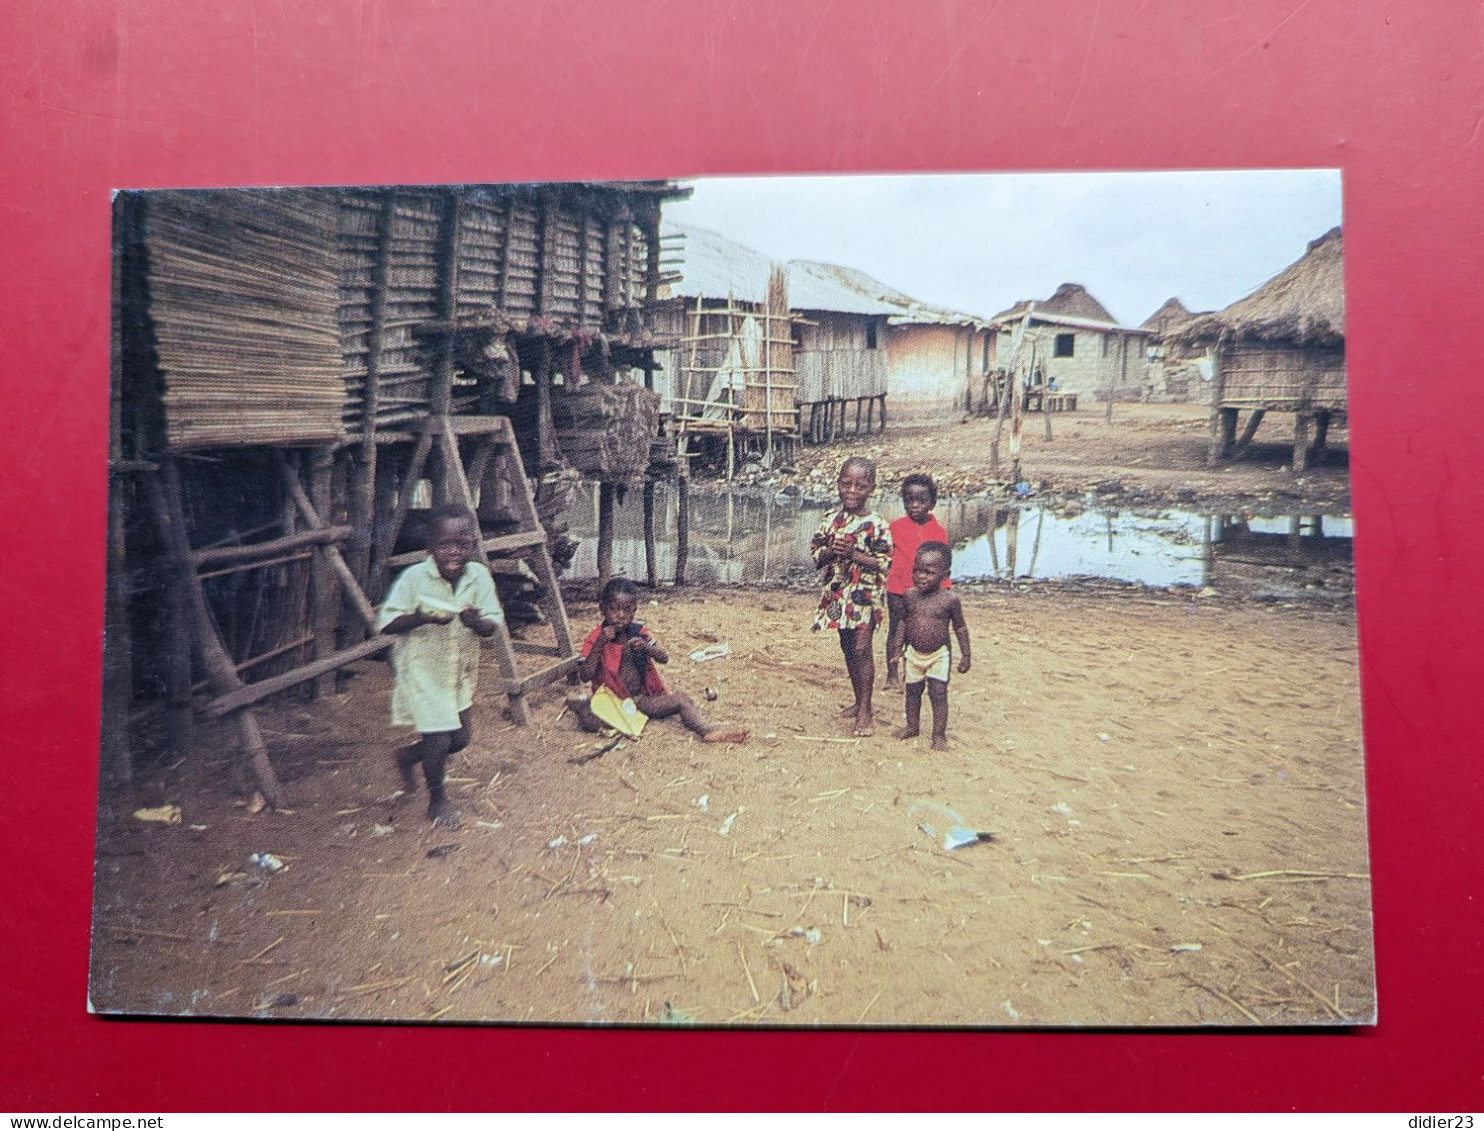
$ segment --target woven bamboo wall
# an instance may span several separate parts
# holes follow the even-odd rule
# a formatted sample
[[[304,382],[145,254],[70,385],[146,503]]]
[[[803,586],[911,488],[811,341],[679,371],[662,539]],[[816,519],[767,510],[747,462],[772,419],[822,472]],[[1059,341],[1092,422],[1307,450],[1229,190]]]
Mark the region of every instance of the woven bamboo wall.
[[[1343,348],[1306,348],[1247,343],[1241,343],[1223,348],[1219,361],[1221,376],[1221,404],[1238,404],[1279,409],[1301,407],[1344,409],[1347,399]]]
[[[163,385],[166,447],[180,449],[261,443],[287,445],[338,439],[345,392],[341,369],[334,207],[326,200],[298,192],[238,191],[152,193],[143,212],[149,294],[148,326]]]

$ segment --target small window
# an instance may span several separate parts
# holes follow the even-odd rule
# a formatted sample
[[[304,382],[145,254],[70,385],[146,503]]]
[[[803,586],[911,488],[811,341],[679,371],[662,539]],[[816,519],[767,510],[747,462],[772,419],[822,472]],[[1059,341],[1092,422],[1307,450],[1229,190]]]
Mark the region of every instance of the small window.
[[[878,348],[878,343],[877,326],[875,322],[868,322],[866,329],[866,348],[870,350],[874,350]]]
[[[1054,357],[1074,357],[1075,334],[1070,333],[1056,335],[1054,345]]]

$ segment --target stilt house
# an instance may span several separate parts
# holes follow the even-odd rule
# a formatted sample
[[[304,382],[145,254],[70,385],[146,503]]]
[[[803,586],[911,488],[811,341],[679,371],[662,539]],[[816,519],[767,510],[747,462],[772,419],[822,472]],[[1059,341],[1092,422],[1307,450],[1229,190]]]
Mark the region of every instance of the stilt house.
[[[576,663],[556,572],[567,552],[560,516],[579,474],[611,484],[643,481],[657,418],[657,396],[647,388],[658,363],[646,311],[658,287],[660,205],[685,191],[665,181],[598,184],[141,192],[120,193],[114,207],[115,287],[105,754],[119,777],[130,772],[129,723],[143,715],[163,716],[171,747],[187,748],[193,711],[236,721],[247,777],[271,805],[283,796],[251,705],[293,687],[314,693],[350,665],[379,655],[390,641],[374,632],[374,608],[394,571],[421,555],[419,517],[430,505],[453,501],[478,511],[485,556],[511,612],[520,604],[544,626],[521,642],[501,631],[492,643],[498,679],[517,723],[527,718],[526,694]]]
[[[1184,347],[1200,347],[1215,365],[1211,460],[1238,453],[1250,443],[1265,415],[1276,411],[1294,414],[1293,468],[1302,471],[1311,459],[1323,452],[1331,422],[1343,420],[1347,405],[1344,352],[1343,236],[1338,226],[1309,244],[1304,256],[1248,296],[1214,314],[1198,316],[1176,329],[1166,340]],[[1240,413],[1249,414],[1239,438],[1237,434]]]

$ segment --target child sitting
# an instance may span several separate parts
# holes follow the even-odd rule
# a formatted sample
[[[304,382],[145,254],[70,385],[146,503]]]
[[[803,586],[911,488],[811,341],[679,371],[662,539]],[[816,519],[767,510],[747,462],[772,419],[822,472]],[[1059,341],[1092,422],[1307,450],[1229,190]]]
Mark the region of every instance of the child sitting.
[[[837,630],[855,700],[840,713],[854,719],[854,735],[863,737],[871,735],[872,717],[871,700],[875,674],[872,636],[883,615],[882,583],[891,563],[891,535],[885,520],[869,509],[869,500],[875,489],[875,465],[865,457],[851,456],[841,464],[836,483],[841,509],[827,516],[811,540],[811,553],[816,567],[823,570],[824,591],[811,628]]]
[[[950,625],[958,641],[961,656],[958,667],[959,673],[968,673],[971,661],[970,640],[959,597],[941,586],[951,567],[951,550],[946,543],[928,542],[919,547],[913,567],[913,589],[904,595],[903,617],[889,644],[903,656],[905,672],[905,726],[894,733],[899,740],[916,737],[920,732],[920,715],[924,684],[933,708],[932,750],[947,750],[947,690],[952,659],[949,633]]]
[[[584,731],[597,732],[611,725],[636,738],[647,720],[678,714],[683,724],[707,743],[746,742],[747,729],[725,729],[706,722],[689,696],[668,692],[654,665],[668,663],[668,656],[643,625],[635,622],[639,593],[638,587],[628,579],[614,578],[604,586],[598,603],[603,622],[589,634],[582,647],[580,674],[592,686],[592,698],[568,701]]]
[[[905,595],[913,586],[912,573],[917,549],[925,542],[935,541],[947,544],[949,540],[946,530],[932,513],[937,501],[937,486],[929,474],[913,473],[903,478],[900,490],[905,514],[891,523],[892,560],[886,583],[888,622],[887,673],[884,687],[888,689],[900,688],[901,684],[899,673],[900,653],[891,651],[891,641],[895,638],[903,610]],[[945,577],[943,587],[949,587],[952,583]]]
[[[421,764],[429,795],[428,816],[439,826],[457,826],[461,814],[447,801],[443,787],[447,757],[467,747],[472,735],[470,711],[478,676],[479,638],[493,635],[504,618],[488,567],[476,560],[478,521],[462,507],[435,508],[430,517],[428,557],[401,572],[381,606],[378,622],[381,632],[396,636],[392,658],[395,682],[392,703],[392,724],[416,726],[421,740],[397,754],[397,764],[406,794],[416,790],[414,767]]]

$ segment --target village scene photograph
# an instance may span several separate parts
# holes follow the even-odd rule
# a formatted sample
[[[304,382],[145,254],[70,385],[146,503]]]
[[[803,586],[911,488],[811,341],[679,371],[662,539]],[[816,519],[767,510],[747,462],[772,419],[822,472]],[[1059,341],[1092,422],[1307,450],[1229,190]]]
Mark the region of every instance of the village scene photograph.
[[[727,178],[608,182],[122,191],[114,196],[108,579],[89,1008],[99,1014],[347,1021],[703,1027],[1347,1027],[1377,1020],[1353,570],[1341,174],[1319,170]]]

